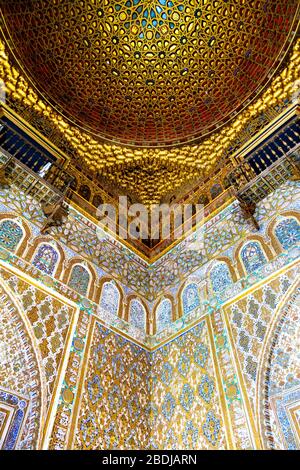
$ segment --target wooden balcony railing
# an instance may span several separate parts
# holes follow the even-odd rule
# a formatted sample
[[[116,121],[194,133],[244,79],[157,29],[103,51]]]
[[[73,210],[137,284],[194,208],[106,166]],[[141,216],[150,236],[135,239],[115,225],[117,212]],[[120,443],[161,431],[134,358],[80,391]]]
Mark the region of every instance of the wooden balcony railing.
[[[237,198],[241,201],[247,204],[257,203],[284,183],[290,179],[296,180],[300,174],[300,143],[284,155],[272,161],[270,157],[265,154],[261,159],[257,154],[255,160],[253,156],[249,157],[230,173],[229,180],[235,190]]]
[[[73,178],[65,172],[56,162],[50,162],[47,167],[47,163],[37,172],[33,170],[24,163],[17,158],[11,155],[0,146],[0,166],[3,177],[3,183],[9,185],[14,184],[26,194],[29,194],[42,204],[54,204],[61,200],[66,193]]]
[[[37,180],[41,177],[53,188],[63,194],[70,185],[74,178],[63,168],[66,161],[64,157],[56,154],[44,145],[40,144],[32,137],[28,135],[12,122],[3,116],[0,123],[0,147],[2,154],[2,163],[6,163],[8,158],[12,157],[9,167],[12,172],[13,163],[18,164],[20,168],[32,175],[36,175]],[[26,181],[29,180],[27,176]]]

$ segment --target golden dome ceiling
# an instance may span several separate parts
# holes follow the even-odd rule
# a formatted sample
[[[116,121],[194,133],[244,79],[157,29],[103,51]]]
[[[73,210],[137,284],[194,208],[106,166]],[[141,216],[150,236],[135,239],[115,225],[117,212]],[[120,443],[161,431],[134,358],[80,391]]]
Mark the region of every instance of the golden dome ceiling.
[[[10,44],[18,61],[39,91],[66,117],[90,132],[110,141],[138,146],[162,146],[177,145],[203,136],[214,130],[232,117],[256,95],[277,68],[288,46],[289,35],[294,26],[298,2],[294,0],[205,0],[157,1],[129,0],[118,1],[106,0],[1,0],[6,32],[10,37]]]

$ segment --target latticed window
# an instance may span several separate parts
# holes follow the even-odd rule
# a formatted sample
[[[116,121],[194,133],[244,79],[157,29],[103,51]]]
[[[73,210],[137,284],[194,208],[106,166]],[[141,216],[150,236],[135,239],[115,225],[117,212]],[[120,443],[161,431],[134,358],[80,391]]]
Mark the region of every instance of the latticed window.
[[[224,262],[220,262],[213,267],[210,272],[210,277],[212,288],[214,292],[218,292],[222,291],[227,287],[232,284],[232,279],[230,271],[226,263]]]
[[[114,284],[113,282],[105,282],[103,285],[101,294],[100,303],[100,308],[114,315],[118,315],[119,306],[120,298],[120,293],[118,289]]]
[[[242,248],[241,253],[241,257],[247,273],[250,273],[260,268],[265,264],[267,260],[265,255],[259,243],[257,242],[249,242]]]
[[[87,294],[90,281],[90,274],[88,270],[83,266],[79,264],[74,266],[73,266],[68,284],[69,286],[70,287],[82,295],[86,295]]]
[[[157,307],[156,312],[156,328],[157,332],[163,331],[166,328],[171,324],[172,320],[172,304],[170,300],[168,299],[163,299],[159,304]]]
[[[275,234],[280,243],[285,250],[295,245],[300,242],[300,226],[297,220],[293,218],[286,218],[279,223],[275,228]]]
[[[190,312],[196,308],[200,305],[200,299],[197,284],[193,283],[185,287],[182,293],[182,298],[183,310],[184,314],[186,314]]]
[[[59,257],[58,252],[51,245],[45,244],[40,245],[36,254],[33,261],[34,265],[43,272],[50,275],[54,273]]]
[[[23,237],[23,230],[18,224],[11,220],[5,220],[0,223],[0,245],[10,250],[14,251]]]

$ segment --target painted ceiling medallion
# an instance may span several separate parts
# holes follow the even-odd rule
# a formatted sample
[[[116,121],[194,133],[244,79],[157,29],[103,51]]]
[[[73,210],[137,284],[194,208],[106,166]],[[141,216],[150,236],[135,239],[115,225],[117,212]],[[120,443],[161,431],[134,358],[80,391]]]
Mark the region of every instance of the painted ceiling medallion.
[[[6,0],[1,2],[6,27],[11,37],[11,44],[17,58],[38,89],[68,118],[104,139],[129,145],[144,146],[176,145],[198,138],[214,130],[239,111],[248,99],[254,97],[276,69],[286,48],[296,15],[297,5],[296,0],[214,0],[154,1],[132,0],[115,1],[81,0]]]

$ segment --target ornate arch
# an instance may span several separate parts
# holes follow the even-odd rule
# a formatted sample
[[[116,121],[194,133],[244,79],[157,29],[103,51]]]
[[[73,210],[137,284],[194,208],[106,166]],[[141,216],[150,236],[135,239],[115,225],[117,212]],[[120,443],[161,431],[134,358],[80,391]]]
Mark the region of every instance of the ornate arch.
[[[78,194],[84,199],[88,201],[90,201],[92,197],[92,190],[88,184],[84,183],[82,183],[78,188]]]
[[[95,294],[95,301],[98,305],[100,303],[103,287],[105,283],[113,282],[114,286],[118,289],[120,296],[118,312],[118,316],[122,319],[124,311],[123,309],[124,301],[124,293],[122,288],[117,281],[113,278],[109,276],[105,276],[99,279],[99,286],[96,291]]]
[[[21,240],[19,242],[15,250],[14,251],[17,256],[22,256],[26,248],[27,244],[31,237],[31,231],[28,225],[24,219],[24,218],[19,215],[17,215],[13,213],[3,213],[1,214],[0,215],[0,225],[5,220],[10,220],[18,225],[19,225],[23,232],[23,236]]]
[[[160,296],[158,300],[156,302],[153,309],[153,334],[156,334],[157,330],[157,309],[162,301],[167,300],[171,301],[171,321],[175,321],[176,319],[176,313],[175,302],[173,296],[170,294],[165,294]]]
[[[206,276],[208,276],[211,270],[214,266],[217,263],[221,262],[226,263],[231,274],[233,281],[236,282],[238,277],[236,272],[232,264],[232,260],[229,257],[225,256],[221,256],[212,260],[209,264],[208,268],[206,272]]]
[[[222,185],[219,181],[215,181],[211,187],[210,186],[210,191],[211,199],[213,200],[221,194],[224,190]]]
[[[258,375],[256,399],[256,407],[258,419],[258,427],[260,434],[261,440],[265,449],[272,449],[276,448],[276,430],[274,427],[274,421],[272,417],[273,412],[270,407],[271,389],[271,375],[274,364],[274,357],[276,349],[283,334],[289,334],[290,329],[288,324],[295,324],[293,316],[293,312],[297,311],[299,321],[300,282],[297,279],[289,289],[274,313],[272,321],[268,329],[261,355],[258,367]],[[293,336],[291,332],[286,341],[293,350],[297,351],[297,344],[291,344]],[[300,404],[300,373],[299,375],[299,402]],[[288,351],[283,350],[283,356]],[[284,356],[279,360],[286,360]]]
[[[134,294],[129,294],[131,295],[128,295],[126,300],[125,317],[124,319],[128,322],[130,322],[130,311],[131,301],[136,300],[144,307],[145,311],[145,317],[146,315],[145,322],[145,330],[146,334],[150,334],[150,318],[149,309],[145,301],[138,296]]]
[[[268,261],[273,260],[274,256],[271,249],[267,244],[264,239],[261,235],[252,235],[248,237],[247,237],[241,242],[239,244],[236,249],[234,254],[234,258],[236,262],[237,268],[239,275],[239,277],[243,277],[248,274],[241,259],[241,252],[247,243],[252,242],[258,242],[260,245],[264,253],[267,260]]]
[[[91,264],[82,258],[78,257],[75,257],[65,262],[65,268],[62,277],[62,281],[67,285],[70,280],[73,268],[77,265],[81,265],[89,272],[90,278],[86,295],[85,296],[93,301],[96,289],[97,275],[95,270]]]
[[[100,204],[102,204],[104,203],[103,196],[101,193],[97,192],[93,194],[92,203],[94,206],[94,207],[98,208]]]
[[[212,283],[210,275],[211,275],[211,271],[220,263],[225,263],[227,267],[231,277],[233,283],[237,281],[237,275],[235,270],[232,264],[231,258],[223,256],[225,257],[220,257],[216,258],[210,262],[208,268],[206,272],[206,277],[208,280],[208,294],[212,294],[214,292],[212,287]]]
[[[200,279],[196,278],[192,275],[190,278],[185,281],[179,289],[178,292],[178,318],[180,318],[184,315],[183,300],[183,296],[184,292],[188,287],[192,285],[196,285],[197,287],[197,291],[199,299],[199,306],[200,304],[200,298],[201,300],[200,291]]]
[[[5,351],[8,356],[4,359],[5,373],[5,379],[1,378],[0,391],[0,400],[7,406],[7,414],[12,413],[10,409],[12,400],[17,409],[13,412],[18,413],[18,421],[13,420],[15,415],[12,414],[12,424],[15,430],[10,433],[10,426],[6,431],[6,435],[2,441],[2,448],[12,449],[16,448],[29,449],[41,449],[43,434],[43,428],[46,416],[46,380],[44,372],[41,366],[42,360],[31,325],[19,302],[16,298],[8,285],[0,276],[0,292],[2,303],[0,315],[1,319],[1,326],[5,328],[7,335],[1,333],[1,341],[5,340]],[[14,350],[7,340],[11,334]],[[5,309],[7,309],[9,322],[5,322]],[[14,367],[16,359],[18,364],[22,361],[22,367]]]
[[[268,237],[270,240],[274,250],[276,254],[280,254],[284,249],[281,245],[275,233],[275,229],[277,225],[281,222],[280,218],[293,218],[297,220],[300,226],[300,213],[296,211],[282,211],[272,219],[270,223],[268,224],[266,232]]]
[[[56,249],[59,255],[58,262],[53,274],[54,277],[59,279],[61,275],[65,261],[66,257],[63,249],[57,241],[52,238],[45,236],[41,236],[32,240],[29,244],[29,246],[25,257],[28,261],[32,262],[37,251],[40,245],[44,244],[49,245]]]

